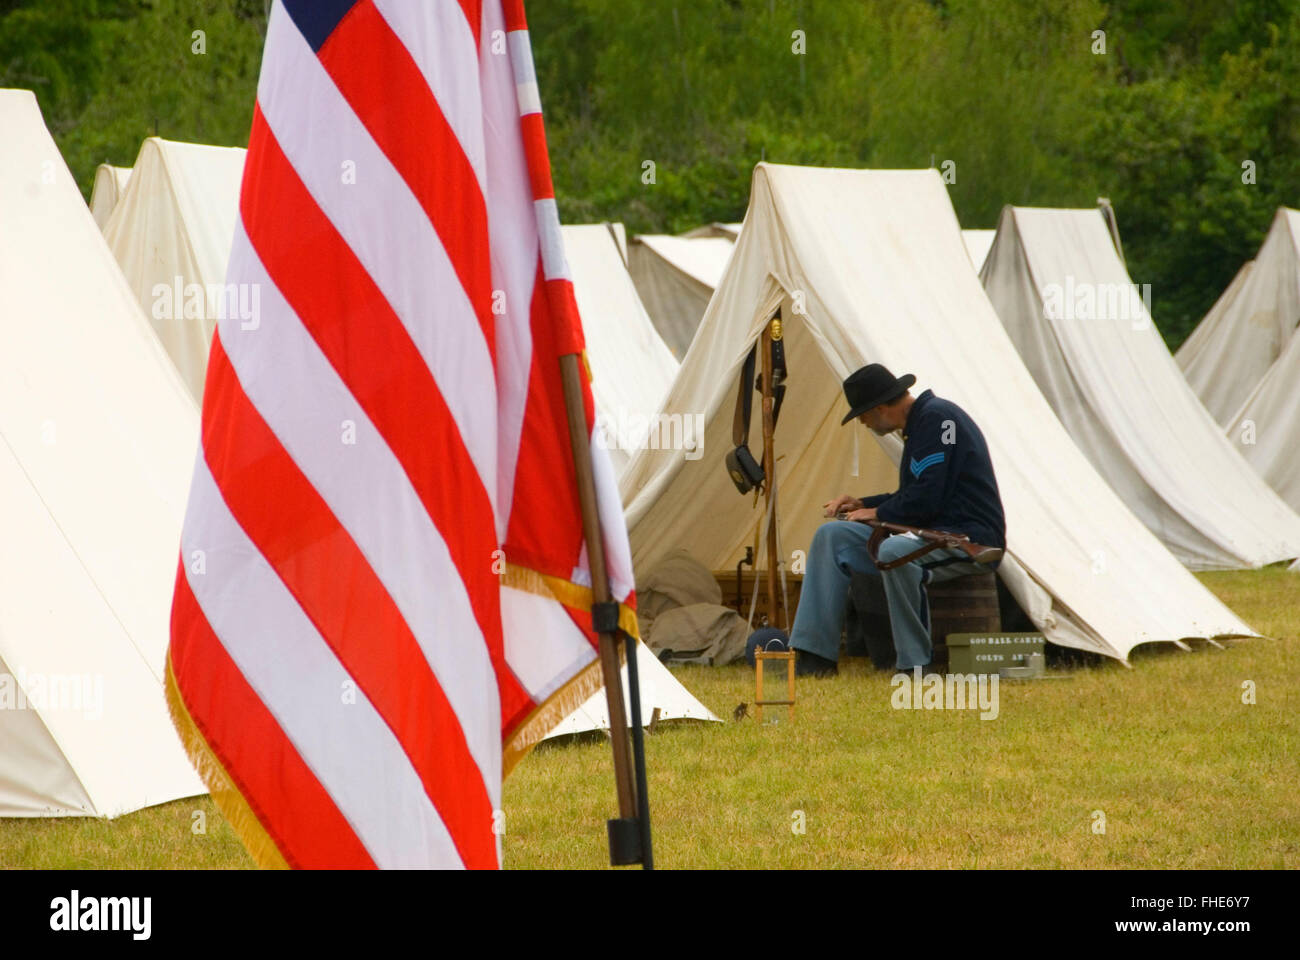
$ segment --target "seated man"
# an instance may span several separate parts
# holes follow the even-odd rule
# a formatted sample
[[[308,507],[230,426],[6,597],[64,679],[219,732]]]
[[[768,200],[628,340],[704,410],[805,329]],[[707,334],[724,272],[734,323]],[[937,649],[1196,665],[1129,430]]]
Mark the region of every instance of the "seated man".
[[[929,665],[932,654],[928,602],[923,584],[990,570],[988,566],[972,563],[961,549],[938,549],[892,570],[878,571],[869,556],[867,544],[874,530],[864,522],[869,519],[964,534],[977,544],[999,548],[1006,546],[1004,513],[985,438],[965,410],[927,390],[914,398],[909,391],[916,378],[911,374],[896,379],[884,366],[872,363],[849,376],[842,386],[851,409],[842,424],[856,418],[879,436],[901,429],[904,442],[897,492],[860,498],[844,495],[825,504],[826,516],[843,518],[819,527],[810,548],[801,597],[791,635],[791,646],[798,650],[797,672],[801,675],[827,675],[835,672],[851,575],[855,572],[883,577],[897,659],[897,670]],[[922,545],[913,534],[889,536],[877,552],[882,562],[901,558]]]

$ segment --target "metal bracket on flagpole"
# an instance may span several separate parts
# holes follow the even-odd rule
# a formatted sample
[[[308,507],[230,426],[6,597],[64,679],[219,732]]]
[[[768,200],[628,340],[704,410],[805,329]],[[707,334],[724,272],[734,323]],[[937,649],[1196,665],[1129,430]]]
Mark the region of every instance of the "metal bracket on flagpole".
[[[653,857],[649,826],[648,796],[644,752],[644,736],[640,697],[639,669],[635,639],[619,629],[619,604],[615,601],[592,604],[592,622],[594,633],[621,637],[625,647],[625,659],[628,675],[630,718],[635,785],[636,817],[611,819],[607,822],[611,866],[642,864],[644,869],[653,869]]]
[[[613,634],[619,630],[619,604],[615,600],[601,603],[595,603],[592,607],[592,620],[593,632],[600,634]]]

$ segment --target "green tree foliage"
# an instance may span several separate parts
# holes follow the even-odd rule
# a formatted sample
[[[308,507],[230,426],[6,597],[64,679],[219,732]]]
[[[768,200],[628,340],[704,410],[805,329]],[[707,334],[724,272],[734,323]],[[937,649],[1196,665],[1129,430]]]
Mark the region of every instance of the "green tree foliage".
[[[0,0],[0,86],[32,88],[62,153],[88,197],[98,163],[132,166],[143,139],[151,135],[222,145],[247,145],[266,19],[263,0]]]
[[[737,219],[744,211],[753,164],[762,159],[790,163],[916,167],[952,161],[956,168],[953,198],[963,219],[991,227],[1003,202],[1093,202],[1074,169],[1080,125],[1105,80],[1104,65],[1089,52],[1090,35],[1105,13],[1093,0],[1076,0],[1050,12],[1032,5],[969,0],[939,6],[895,0],[836,2],[753,0],[689,4],[673,0],[573,0],[534,6],[532,27],[557,167],[557,188],[565,211],[579,219],[619,217],[635,229],[681,230],[709,219]],[[642,164],[656,163],[656,184],[642,183]]]
[[[1192,5],[1195,15],[1180,25],[1164,4],[1141,0],[1115,6],[1110,33],[1118,52],[1113,79],[1101,92],[1100,108],[1090,118],[1083,165],[1094,172],[1099,191],[1109,193],[1117,209],[1131,274],[1153,285],[1155,319],[1172,347],[1181,343],[1245,261],[1253,257],[1278,205],[1296,206],[1300,197],[1300,11],[1295,4],[1263,0],[1230,5]]]
[[[1131,273],[1153,286],[1156,321],[1175,347],[1257,247],[1277,205],[1300,203],[1295,187],[1300,169],[1300,5],[1297,0],[1051,0],[531,0],[529,14],[562,215],[567,222],[620,219],[633,231],[681,231],[704,222],[742,217],[755,162],[950,169],[950,194],[963,225],[990,228],[1004,204],[1087,206],[1107,194],[1118,211]],[[230,145],[247,143],[268,0],[0,0],[0,85],[33,88],[73,172],[88,192],[98,162],[129,165],[147,135]],[[1255,183],[1242,182],[1246,160],[1254,164]],[[203,30],[206,53],[195,53],[195,30]]]

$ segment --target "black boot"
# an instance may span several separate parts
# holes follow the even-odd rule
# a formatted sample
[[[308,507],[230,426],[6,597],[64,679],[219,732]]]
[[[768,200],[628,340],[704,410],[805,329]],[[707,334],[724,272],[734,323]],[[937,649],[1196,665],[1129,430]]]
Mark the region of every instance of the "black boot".
[[[804,650],[798,648],[796,663],[796,676],[805,677],[824,677],[836,675],[838,671],[837,663]]]
[[[926,664],[921,667],[921,673],[922,677],[933,675],[944,675],[944,670],[940,667],[933,664]],[[914,675],[914,668],[904,669],[894,667],[894,674],[902,673],[910,677]]]

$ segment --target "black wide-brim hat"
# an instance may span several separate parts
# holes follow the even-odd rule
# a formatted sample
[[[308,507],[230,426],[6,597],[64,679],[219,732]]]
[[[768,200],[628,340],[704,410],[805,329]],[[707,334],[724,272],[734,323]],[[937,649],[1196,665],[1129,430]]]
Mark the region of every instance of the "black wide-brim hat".
[[[843,381],[843,391],[851,409],[842,421],[842,425],[847,424],[872,408],[891,401],[901,396],[916,383],[916,377],[910,373],[896,379],[884,365],[873,363],[859,369]]]

